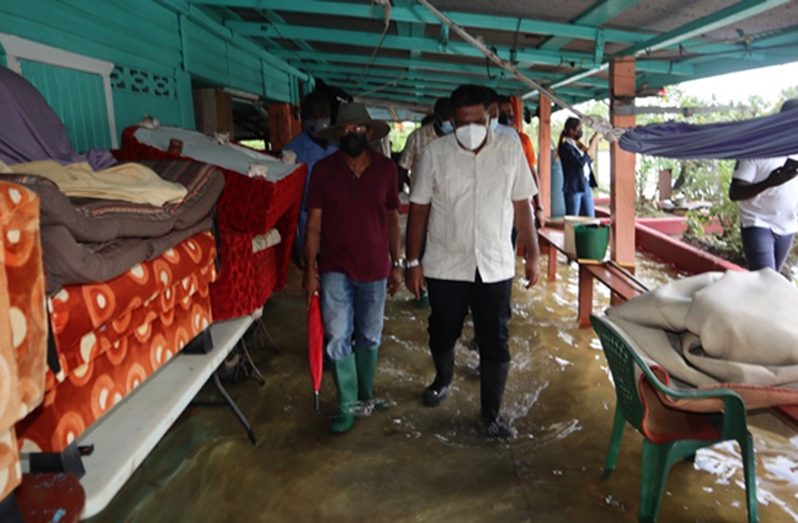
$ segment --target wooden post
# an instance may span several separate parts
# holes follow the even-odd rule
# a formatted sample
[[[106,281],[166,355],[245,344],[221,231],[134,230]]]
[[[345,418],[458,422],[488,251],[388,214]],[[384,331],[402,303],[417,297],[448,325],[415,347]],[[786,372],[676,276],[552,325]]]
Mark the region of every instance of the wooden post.
[[[635,216],[636,182],[635,155],[622,150],[615,141],[611,145],[611,201],[612,233],[611,258],[623,267],[633,268],[635,264]],[[634,58],[626,57],[613,60],[610,66],[611,122],[614,127],[630,128],[635,125],[635,114],[617,114],[616,110],[621,107],[631,107],[636,93],[635,70]]]
[[[590,327],[590,315],[592,314],[593,300],[593,274],[582,264],[578,264],[579,268],[578,283],[578,320],[579,328],[585,329]]]
[[[516,96],[511,96],[510,99],[513,107],[514,115],[514,121],[509,123],[521,132],[523,132],[524,116],[524,107],[523,102],[520,97]]]
[[[548,281],[552,282],[556,281],[557,271],[557,250],[553,243],[546,242],[547,262],[547,277]]]
[[[551,115],[552,108],[550,99],[541,93],[539,103],[539,128],[538,161],[538,172],[540,183],[540,200],[544,208],[544,215],[547,219],[551,217]]]
[[[290,104],[284,103],[275,103],[268,106],[269,120],[269,140],[271,144],[271,151],[278,152],[297,135],[301,132],[301,125],[299,120],[296,116],[298,112],[295,107]]]
[[[658,199],[660,202],[671,199],[672,193],[672,169],[664,169],[659,171],[658,188]]]

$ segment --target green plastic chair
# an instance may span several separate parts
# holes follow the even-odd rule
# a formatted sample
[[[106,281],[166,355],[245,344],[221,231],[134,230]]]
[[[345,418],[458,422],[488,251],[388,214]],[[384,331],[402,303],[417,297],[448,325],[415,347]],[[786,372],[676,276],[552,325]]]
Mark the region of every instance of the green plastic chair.
[[[740,396],[731,390],[725,389],[678,391],[665,386],[655,375],[622,335],[605,319],[592,315],[591,322],[594,330],[599,337],[614,380],[617,400],[610,446],[604,473],[605,478],[610,476],[615,467],[626,422],[642,434],[643,407],[638,394],[635,366],[639,367],[656,390],[674,400],[707,399],[717,399],[723,401],[723,413],[708,414],[722,436],[715,440],[680,440],[664,444],[656,444],[644,438],[641,468],[641,491],[639,522],[656,522],[660,502],[670,468],[679,461],[692,458],[698,449],[728,440],[736,440],[740,446],[743,459],[749,523],[759,522],[756,492],[756,474],[753,442],[751,434],[747,431],[745,405]]]

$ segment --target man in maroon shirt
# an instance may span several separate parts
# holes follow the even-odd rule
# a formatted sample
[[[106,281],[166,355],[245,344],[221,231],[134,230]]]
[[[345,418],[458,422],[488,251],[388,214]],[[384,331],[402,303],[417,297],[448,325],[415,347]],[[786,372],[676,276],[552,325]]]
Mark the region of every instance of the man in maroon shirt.
[[[396,166],[391,160],[374,151],[368,144],[384,137],[390,130],[385,122],[372,120],[363,104],[352,103],[340,106],[336,125],[325,130],[325,137],[339,142],[339,151],[316,164],[308,198],[308,221],[304,251],[306,268],[302,285],[309,298],[320,290],[322,313],[327,341],[326,352],[332,362],[340,409],[331,426],[331,431],[340,433],[350,431],[355,421],[354,411],[359,402],[373,401],[373,385],[382,330],[386,290],[393,295],[400,286],[403,262],[399,259],[400,239]]]

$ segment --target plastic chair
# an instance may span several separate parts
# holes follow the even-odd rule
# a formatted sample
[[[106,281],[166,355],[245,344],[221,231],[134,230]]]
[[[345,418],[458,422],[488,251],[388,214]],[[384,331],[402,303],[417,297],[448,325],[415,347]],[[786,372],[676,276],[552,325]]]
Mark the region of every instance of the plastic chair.
[[[628,342],[607,320],[593,315],[591,321],[594,330],[599,337],[614,380],[617,400],[610,446],[604,473],[606,479],[614,470],[624,429],[627,422],[644,436],[641,470],[640,522],[655,522],[668,474],[672,465],[684,459],[690,459],[698,449],[728,440],[735,440],[740,445],[744,469],[748,514],[748,522],[759,522],[756,492],[756,475],[753,443],[751,434],[747,431],[745,405],[740,396],[731,390],[725,389],[678,391],[664,385]],[[639,367],[649,382],[657,392],[674,400],[702,400],[713,399],[722,401],[723,407],[722,413],[702,414],[716,428],[720,437],[712,439],[675,439],[663,444],[654,443],[646,437],[642,426],[644,419],[644,408],[638,393],[635,365]]]

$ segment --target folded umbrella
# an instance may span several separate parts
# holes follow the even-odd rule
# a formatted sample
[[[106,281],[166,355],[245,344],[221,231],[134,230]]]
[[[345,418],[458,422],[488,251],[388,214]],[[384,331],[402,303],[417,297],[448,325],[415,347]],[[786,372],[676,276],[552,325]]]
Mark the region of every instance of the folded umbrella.
[[[310,305],[308,309],[308,354],[309,366],[315,398],[315,408],[318,413],[319,410],[319,394],[321,383],[323,368],[323,357],[324,331],[320,306],[320,300],[318,295],[313,295],[311,299]]]

